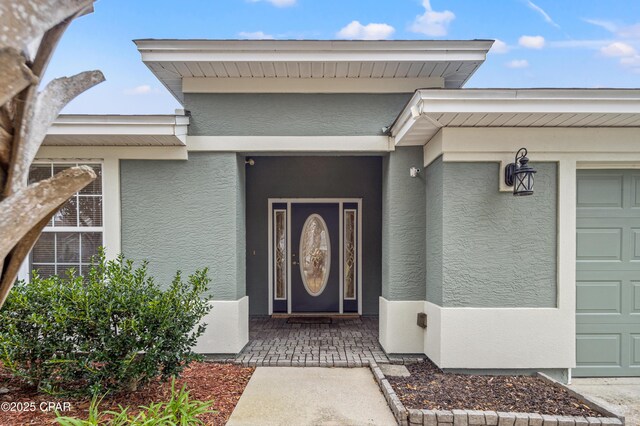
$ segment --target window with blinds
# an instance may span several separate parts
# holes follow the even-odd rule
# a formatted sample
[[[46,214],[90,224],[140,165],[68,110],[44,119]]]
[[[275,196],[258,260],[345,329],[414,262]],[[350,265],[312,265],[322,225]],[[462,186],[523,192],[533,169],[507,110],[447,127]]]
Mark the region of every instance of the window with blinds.
[[[101,164],[93,164],[81,163],[92,167],[97,176],[95,180],[68,200],[53,217],[44,229],[30,254],[29,263],[29,270],[37,270],[40,276],[47,277],[54,274],[65,275],[72,269],[76,275],[82,275],[86,273],[92,257],[98,253],[98,248],[103,245],[103,224],[102,169]],[[31,166],[29,177],[29,184],[48,178],[65,169],[80,164],[78,163],[36,163]]]

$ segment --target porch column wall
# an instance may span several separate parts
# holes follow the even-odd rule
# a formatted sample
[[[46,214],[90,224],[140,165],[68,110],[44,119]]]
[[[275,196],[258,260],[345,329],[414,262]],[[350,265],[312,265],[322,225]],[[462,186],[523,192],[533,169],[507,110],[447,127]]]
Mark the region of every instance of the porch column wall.
[[[121,160],[122,253],[127,257],[137,261],[149,260],[149,272],[162,287],[168,285],[178,269],[183,272],[183,279],[198,269],[209,268],[211,294],[214,306],[211,312],[204,320],[208,325],[206,334],[200,338],[197,350],[204,353],[232,353],[240,351],[248,339],[248,305],[245,280],[245,170],[244,157],[235,153],[190,152],[188,161]]]
[[[426,198],[424,172],[419,173],[415,178],[410,176],[410,167],[422,168],[422,147],[399,147],[383,159],[383,181],[382,198],[383,217],[382,240],[382,296],[380,300],[380,342],[387,353],[418,353],[423,351],[423,331],[416,323],[416,316],[423,308],[426,275],[425,252],[426,241],[425,234],[426,221],[425,198]]]

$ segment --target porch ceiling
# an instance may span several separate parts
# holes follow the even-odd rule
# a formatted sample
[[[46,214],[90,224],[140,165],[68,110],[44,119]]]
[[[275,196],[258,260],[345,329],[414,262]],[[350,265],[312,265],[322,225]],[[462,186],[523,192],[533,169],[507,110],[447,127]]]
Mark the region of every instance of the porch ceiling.
[[[395,140],[395,145],[425,145],[442,127],[640,127],[640,89],[465,89],[459,90],[431,89],[429,90],[418,90],[392,126],[391,133]]]
[[[59,116],[50,128],[44,141],[43,145],[48,146],[186,146],[187,127],[189,123],[189,117],[182,115],[65,115]]]
[[[460,88],[484,61],[493,40],[447,41],[368,41],[220,40],[135,40],[143,61],[156,76],[179,101],[183,101],[185,79],[305,79],[310,83],[319,80],[354,79],[387,79],[404,80],[414,85],[411,91],[421,87],[441,87]],[[190,87],[203,87],[190,80]]]

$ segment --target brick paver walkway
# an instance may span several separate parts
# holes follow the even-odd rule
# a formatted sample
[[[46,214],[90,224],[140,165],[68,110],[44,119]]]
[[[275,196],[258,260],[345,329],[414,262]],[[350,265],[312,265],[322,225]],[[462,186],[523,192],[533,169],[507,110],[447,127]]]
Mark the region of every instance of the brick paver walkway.
[[[250,318],[249,343],[233,361],[239,364],[253,366],[301,366],[356,367],[367,366],[371,360],[380,363],[389,363],[388,358],[378,342],[378,317],[340,318],[332,318],[330,324],[301,324],[289,323],[286,318],[263,318]]]

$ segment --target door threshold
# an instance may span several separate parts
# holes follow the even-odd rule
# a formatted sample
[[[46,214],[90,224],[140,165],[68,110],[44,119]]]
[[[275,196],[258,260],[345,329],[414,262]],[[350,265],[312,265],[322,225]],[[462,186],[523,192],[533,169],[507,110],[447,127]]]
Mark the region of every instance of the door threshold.
[[[284,319],[295,317],[326,317],[333,318],[331,317],[342,318],[358,318],[361,316],[357,313],[334,313],[320,312],[316,312],[310,313],[306,312],[304,313],[290,313],[292,314],[284,313],[275,313],[271,315],[271,318],[286,318]]]

